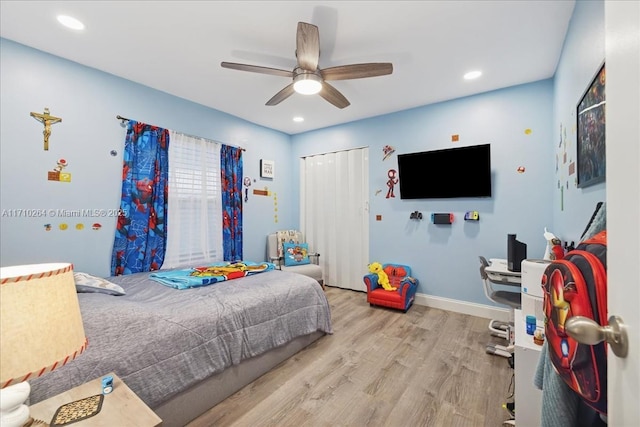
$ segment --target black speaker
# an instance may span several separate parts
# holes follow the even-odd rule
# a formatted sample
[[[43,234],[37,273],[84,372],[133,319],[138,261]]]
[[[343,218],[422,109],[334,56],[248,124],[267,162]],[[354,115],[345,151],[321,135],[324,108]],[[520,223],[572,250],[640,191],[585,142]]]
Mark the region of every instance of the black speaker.
[[[453,220],[453,214],[447,213],[433,213],[432,216],[432,222],[435,224],[451,224]]]

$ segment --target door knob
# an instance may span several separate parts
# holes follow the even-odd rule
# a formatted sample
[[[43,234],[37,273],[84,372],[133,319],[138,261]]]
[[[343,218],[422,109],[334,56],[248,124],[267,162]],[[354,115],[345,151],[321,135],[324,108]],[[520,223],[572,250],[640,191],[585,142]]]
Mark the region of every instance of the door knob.
[[[605,341],[610,345],[615,355],[621,358],[626,358],[628,351],[628,338],[626,328],[621,318],[617,316],[610,316],[608,322],[609,326],[601,326],[593,320],[582,316],[574,316],[566,320],[565,327],[567,334],[580,343],[588,345],[594,345],[599,343]]]

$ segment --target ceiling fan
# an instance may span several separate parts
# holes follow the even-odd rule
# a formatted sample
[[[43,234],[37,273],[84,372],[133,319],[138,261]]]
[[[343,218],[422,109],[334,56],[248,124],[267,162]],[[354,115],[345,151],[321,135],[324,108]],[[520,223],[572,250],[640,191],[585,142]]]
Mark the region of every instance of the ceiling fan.
[[[296,92],[304,94],[318,94],[327,101],[341,109],[350,105],[349,101],[336,89],[326,82],[333,80],[343,80],[365,78],[391,74],[394,66],[390,63],[367,63],[346,65],[320,69],[318,65],[320,52],[318,27],[308,23],[298,22],[296,38],[296,50],[297,66],[291,71],[252,65],[227,62],[222,62],[221,66],[225,68],[293,78],[293,82],[281,90],[266,103],[267,106],[275,106],[292,95]]]

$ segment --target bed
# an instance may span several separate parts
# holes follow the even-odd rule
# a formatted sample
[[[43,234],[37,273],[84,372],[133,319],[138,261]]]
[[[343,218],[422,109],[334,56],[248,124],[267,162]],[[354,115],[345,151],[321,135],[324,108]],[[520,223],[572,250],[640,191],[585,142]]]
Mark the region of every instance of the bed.
[[[163,427],[183,426],[235,392],[332,330],[329,304],[320,285],[309,277],[285,271],[275,270],[197,288],[178,290],[151,280],[148,272],[107,278],[122,288],[126,294],[117,296],[101,293],[78,293],[88,345],[87,350],[74,361],[38,379],[30,380],[32,404],[114,371],[163,421]]]

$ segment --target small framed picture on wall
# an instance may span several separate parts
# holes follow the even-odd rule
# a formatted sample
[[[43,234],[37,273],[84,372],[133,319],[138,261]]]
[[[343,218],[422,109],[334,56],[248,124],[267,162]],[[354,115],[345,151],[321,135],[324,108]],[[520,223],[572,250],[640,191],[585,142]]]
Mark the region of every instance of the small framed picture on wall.
[[[273,179],[274,177],[274,161],[261,159],[260,164],[260,176],[263,178],[269,178]]]
[[[606,173],[605,167],[606,163],[605,156],[605,107],[606,103],[605,94],[605,84],[606,76],[605,65],[602,64],[595,76],[591,81],[579,102],[576,109],[577,121],[577,188],[584,188],[604,181]]]

